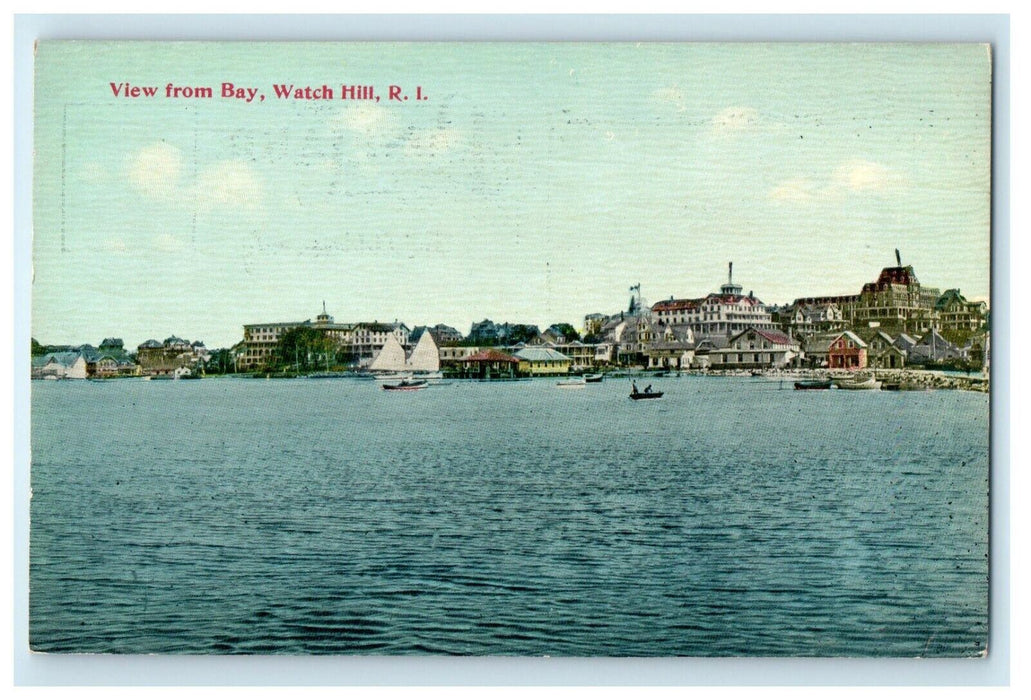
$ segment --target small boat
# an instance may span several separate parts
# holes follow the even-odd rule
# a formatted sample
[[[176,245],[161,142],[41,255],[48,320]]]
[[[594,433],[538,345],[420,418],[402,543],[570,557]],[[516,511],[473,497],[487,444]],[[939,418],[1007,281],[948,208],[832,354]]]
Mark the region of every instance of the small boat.
[[[834,382],[838,389],[849,390],[879,390],[881,387],[881,383],[872,377],[864,378],[858,377],[854,379],[836,380]]]
[[[389,391],[413,391],[425,388],[427,386],[427,382],[423,380],[408,380],[406,379],[396,384],[383,384],[381,389]]]
[[[656,399],[661,398],[664,394],[664,392],[658,391],[651,391],[645,392],[635,391],[630,394],[629,398],[636,401],[646,399]]]
[[[801,381],[796,381],[794,384],[794,390],[827,390],[831,388],[832,384],[831,380],[805,380]]]
[[[557,386],[560,388],[569,389],[578,389],[586,386],[586,381],[583,379],[572,379],[568,380],[562,380],[557,382]]]
[[[603,381],[603,375],[599,373],[600,374],[586,374],[582,377],[585,383],[599,383]]]

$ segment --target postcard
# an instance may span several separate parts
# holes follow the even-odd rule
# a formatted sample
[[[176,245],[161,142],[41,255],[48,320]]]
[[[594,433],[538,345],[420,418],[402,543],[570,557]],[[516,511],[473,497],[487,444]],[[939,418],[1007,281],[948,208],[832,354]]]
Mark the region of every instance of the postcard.
[[[333,43],[40,41],[35,56],[31,410],[30,648],[45,653],[593,657],[979,657],[988,655],[992,55],[990,45],[948,43]]]

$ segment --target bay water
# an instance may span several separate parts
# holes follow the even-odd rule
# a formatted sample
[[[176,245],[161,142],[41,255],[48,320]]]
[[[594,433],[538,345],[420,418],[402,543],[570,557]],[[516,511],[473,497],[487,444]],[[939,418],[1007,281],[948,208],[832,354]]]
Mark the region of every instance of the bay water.
[[[107,653],[644,656],[974,656],[985,652],[988,621],[988,396],[964,392],[791,391],[791,383],[757,378],[683,377],[650,380],[666,396],[658,401],[629,401],[629,381],[612,379],[580,389],[560,389],[552,379],[507,383],[454,382],[415,392],[384,392],[373,382],[350,379],[261,380],[229,377],[189,381],[32,382],[30,645],[35,651]]]

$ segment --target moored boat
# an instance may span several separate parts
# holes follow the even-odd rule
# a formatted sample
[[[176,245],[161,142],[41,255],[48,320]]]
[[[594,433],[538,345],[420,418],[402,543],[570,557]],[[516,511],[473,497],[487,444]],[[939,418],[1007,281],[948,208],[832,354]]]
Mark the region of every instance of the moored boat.
[[[881,387],[881,382],[872,377],[857,377],[855,378],[834,380],[834,384],[838,389],[849,390],[879,390]]]
[[[794,382],[794,390],[826,390],[831,388],[832,384],[831,380],[803,380]]]
[[[603,381],[603,375],[599,373],[600,374],[586,374],[582,377],[585,383],[599,383]]]
[[[388,391],[413,391],[422,389],[427,386],[427,382],[423,380],[408,380],[406,379],[396,384],[383,384],[381,389]]]

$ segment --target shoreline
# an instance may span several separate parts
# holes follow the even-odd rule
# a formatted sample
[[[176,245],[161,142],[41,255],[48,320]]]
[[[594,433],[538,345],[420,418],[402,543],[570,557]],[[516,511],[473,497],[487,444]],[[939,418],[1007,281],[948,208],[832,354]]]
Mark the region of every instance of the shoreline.
[[[909,389],[924,390],[959,390],[989,393],[990,378],[982,375],[956,375],[934,370],[898,369],[873,369],[868,368],[852,372],[844,370],[812,369],[788,369],[763,371],[760,377],[767,379],[801,380],[842,378],[862,374],[872,375],[875,379],[884,383],[898,383]],[[686,371],[682,373],[704,376],[733,376],[744,377],[753,376],[750,370],[710,370],[706,371]]]

